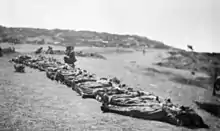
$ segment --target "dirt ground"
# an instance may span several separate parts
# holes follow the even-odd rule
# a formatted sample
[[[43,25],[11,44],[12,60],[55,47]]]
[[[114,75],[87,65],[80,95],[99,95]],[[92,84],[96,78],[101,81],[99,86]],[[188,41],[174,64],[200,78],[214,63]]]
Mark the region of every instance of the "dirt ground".
[[[88,99],[83,99],[70,89],[63,85],[47,79],[45,73],[28,68],[26,68],[26,73],[14,73],[13,64],[7,61],[18,54],[11,54],[0,58],[0,114],[0,130],[19,129],[22,131],[41,130],[49,131],[54,130],[60,131],[69,130],[78,131],[76,130],[113,131],[159,131],[172,130],[176,131],[191,130],[183,127],[178,127],[165,123],[154,121],[142,120],[133,118],[110,113],[102,113],[100,107],[100,103],[94,100]],[[76,50],[80,50],[94,52],[98,52],[106,57],[107,60],[77,57],[77,61],[76,66],[89,71],[101,77],[111,77],[115,76],[122,80],[125,83],[135,88],[153,93],[164,98],[171,98],[174,103],[191,106],[194,107],[199,114],[210,127],[211,128],[207,130],[220,130],[220,119],[199,108],[194,104],[193,100],[212,101],[219,99],[211,96],[212,91],[207,87],[201,87],[195,84],[187,84],[179,82],[176,78],[181,78],[194,79],[197,77],[207,77],[205,74],[197,72],[195,76],[191,76],[190,71],[164,68],[156,66],[153,64],[168,56],[166,50],[157,50],[151,49],[147,50],[145,55],[138,51],[121,51],[122,53],[117,53],[115,48],[78,47],[75,47]],[[14,46],[19,53],[26,53],[37,49],[40,45],[29,45],[26,44]],[[62,55],[52,55],[56,58],[62,60]],[[64,49],[64,47],[54,46],[54,49]],[[208,129],[193,129],[196,130],[206,130]],[[47,45],[44,45],[46,50]]]

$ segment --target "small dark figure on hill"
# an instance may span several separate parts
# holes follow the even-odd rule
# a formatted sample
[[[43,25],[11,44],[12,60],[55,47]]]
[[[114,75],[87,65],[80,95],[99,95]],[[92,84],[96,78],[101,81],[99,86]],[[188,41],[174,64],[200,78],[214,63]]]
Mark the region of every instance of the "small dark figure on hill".
[[[192,51],[194,51],[193,47],[191,45],[187,45],[188,48]]]
[[[0,46],[0,57],[2,57],[3,56],[2,49]]]
[[[213,89],[213,93],[212,93],[214,97],[216,95],[216,91],[219,91],[220,89],[220,73],[219,75],[220,71],[219,68],[215,67],[214,70],[214,74],[213,78],[214,76]]]

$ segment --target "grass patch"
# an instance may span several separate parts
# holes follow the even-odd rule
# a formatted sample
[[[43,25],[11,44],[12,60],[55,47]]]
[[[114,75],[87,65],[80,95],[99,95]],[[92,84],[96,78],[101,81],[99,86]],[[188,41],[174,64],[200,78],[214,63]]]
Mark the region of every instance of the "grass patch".
[[[0,107],[2,111],[0,115],[0,129],[5,129],[3,130],[9,129],[15,131],[19,130],[23,131],[42,130],[67,130],[84,129],[84,122],[75,124],[74,120],[78,117],[70,113],[71,107],[68,102],[63,100],[58,97],[48,97],[43,94],[43,91],[35,90],[32,88],[17,85],[13,85],[10,81],[5,81],[1,86],[1,91],[5,100]]]

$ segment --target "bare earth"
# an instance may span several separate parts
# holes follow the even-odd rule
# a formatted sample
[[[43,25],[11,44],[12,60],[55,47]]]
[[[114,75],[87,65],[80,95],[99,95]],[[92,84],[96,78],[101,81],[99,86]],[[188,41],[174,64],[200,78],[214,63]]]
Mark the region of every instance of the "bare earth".
[[[142,120],[110,113],[102,113],[100,107],[100,103],[94,100],[88,99],[83,99],[70,89],[65,86],[50,80],[46,77],[45,72],[41,72],[26,67],[26,73],[15,73],[12,64],[7,61],[18,54],[8,55],[0,58],[0,126],[0,130],[18,129],[22,131],[36,131],[43,130],[48,131],[55,130],[59,131],[70,130],[78,131],[76,130],[92,130],[97,131],[101,130],[114,131],[166,131],[175,130],[173,131],[192,130],[181,127],[178,127],[165,123],[154,121]],[[206,124],[210,125],[210,130],[220,130],[220,119],[198,108],[193,102],[195,100],[200,100],[213,101],[218,99],[211,96],[211,89],[191,85],[181,84],[173,80],[173,77],[182,77],[186,78],[201,77],[208,77],[204,74],[200,73],[196,73],[196,76],[191,76],[190,71],[179,70],[159,67],[152,64],[159,61],[163,58],[167,57],[167,51],[163,50],[157,50],[149,49],[144,56],[141,52],[135,51],[132,53],[123,53],[117,54],[115,48],[76,47],[76,50],[81,50],[93,52],[98,52],[105,56],[107,60],[77,57],[78,60],[76,66],[89,71],[99,76],[107,77],[111,77],[115,76],[121,79],[125,83],[135,88],[153,93],[164,98],[170,97],[174,103],[193,106],[203,118]],[[39,47],[39,45],[18,45],[15,50],[21,53],[33,51]],[[64,49],[64,47],[55,46],[54,49]],[[54,55],[57,59],[62,59],[63,56]],[[196,130],[208,130],[206,129],[193,129]]]

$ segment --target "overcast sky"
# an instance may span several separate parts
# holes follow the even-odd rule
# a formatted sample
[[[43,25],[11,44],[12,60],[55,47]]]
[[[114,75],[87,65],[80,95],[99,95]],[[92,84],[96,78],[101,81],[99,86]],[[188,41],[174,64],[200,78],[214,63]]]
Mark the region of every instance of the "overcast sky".
[[[51,28],[61,28],[79,30],[88,30],[124,34],[135,34],[144,36],[164,42],[166,44],[185,49],[187,44],[193,45],[196,51],[216,51],[220,52],[220,0],[0,0],[0,24],[5,26]]]

